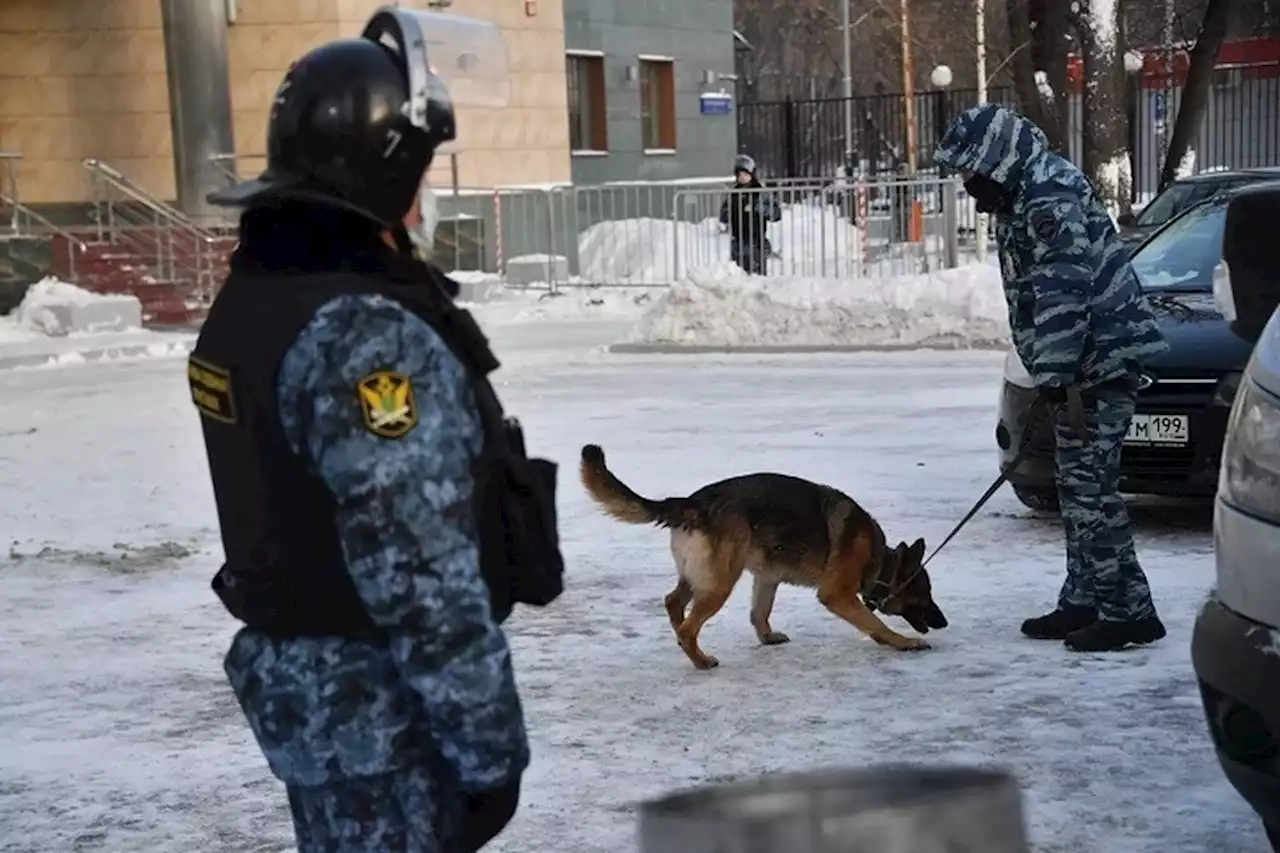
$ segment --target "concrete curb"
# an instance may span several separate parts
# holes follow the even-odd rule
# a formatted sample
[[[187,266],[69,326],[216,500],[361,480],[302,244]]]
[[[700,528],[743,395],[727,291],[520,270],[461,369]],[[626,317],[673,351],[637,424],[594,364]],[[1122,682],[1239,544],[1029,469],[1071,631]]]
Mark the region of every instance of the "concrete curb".
[[[8,355],[0,353],[0,371],[24,368],[70,366],[120,359],[146,357],[174,357],[188,354],[194,346],[195,339],[187,340],[173,340],[151,343],[138,343],[96,347],[57,353],[42,352]]]

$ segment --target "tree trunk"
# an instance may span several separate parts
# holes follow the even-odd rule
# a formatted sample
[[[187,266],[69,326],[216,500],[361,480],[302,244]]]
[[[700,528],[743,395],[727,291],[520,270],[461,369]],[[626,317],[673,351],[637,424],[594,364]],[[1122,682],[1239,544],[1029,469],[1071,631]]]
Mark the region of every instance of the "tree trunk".
[[[1028,0],[1006,0],[1006,13],[1011,43],[1018,52],[1009,61],[1018,101],[1026,115],[1039,125],[1053,141],[1055,128],[1054,116],[1039,93],[1035,82],[1036,66],[1034,44],[1039,34],[1032,28]]]
[[[1098,4],[1098,12],[1109,8],[1108,19],[1103,19],[1093,14],[1089,3],[1078,2],[1075,20],[1081,52],[1085,84],[1082,107],[1081,133],[1082,141],[1080,166],[1117,216],[1131,194],[1131,178],[1126,143],[1128,137],[1124,71],[1118,44],[1118,23],[1115,5]]]
[[[1209,0],[1190,57],[1190,62],[1186,83],[1182,93],[1175,124],[1161,172],[1160,189],[1163,189],[1175,180],[1179,166],[1201,126],[1210,91],[1218,53],[1225,37],[1233,5],[1232,0]]]
[[[1068,9],[1068,3],[1063,0],[1030,0],[1037,41],[1034,46],[1037,51],[1035,58],[1038,68],[1045,72],[1048,85],[1054,94],[1054,116],[1052,122],[1055,132],[1049,136],[1053,150],[1065,156],[1070,156],[1070,91],[1067,73],[1067,60],[1070,46],[1067,39],[1071,24]]]

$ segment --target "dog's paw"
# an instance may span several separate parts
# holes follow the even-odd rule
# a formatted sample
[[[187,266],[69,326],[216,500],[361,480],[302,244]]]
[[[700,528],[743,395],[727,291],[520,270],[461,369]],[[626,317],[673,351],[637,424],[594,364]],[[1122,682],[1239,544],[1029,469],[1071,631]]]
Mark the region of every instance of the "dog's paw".
[[[906,651],[918,651],[927,650],[931,648],[930,644],[924,640],[919,638],[904,638],[902,643],[898,646],[899,650]]]
[[[760,637],[761,644],[768,646],[785,644],[790,642],[789,636],[784,633],[775,631]]]
[[[701,658],[694,662],[695,666],[698,670],[709,670],[719,666],[719,662],[717,658],[709,655],[703,655]]]

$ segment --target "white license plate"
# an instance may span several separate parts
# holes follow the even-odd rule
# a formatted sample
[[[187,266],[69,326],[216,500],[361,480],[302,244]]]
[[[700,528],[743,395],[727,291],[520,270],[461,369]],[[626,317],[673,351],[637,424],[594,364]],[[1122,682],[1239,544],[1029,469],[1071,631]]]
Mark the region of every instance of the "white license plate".
[[[1130,424],[1124,443],[1130,446],[1183,446],[1189,443],[1189,415],[1135,414]]]

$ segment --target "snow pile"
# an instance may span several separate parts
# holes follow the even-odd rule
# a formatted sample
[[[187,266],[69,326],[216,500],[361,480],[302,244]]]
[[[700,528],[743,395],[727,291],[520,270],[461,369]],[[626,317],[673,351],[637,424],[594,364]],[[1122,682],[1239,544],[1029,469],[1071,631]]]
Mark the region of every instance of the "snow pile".
[[[627,338],[625,344],[661,347],[779,349],[845,348],[1002,347],[1009,341],[1007,314],[999,269],[994,263],[974,264],[932,274],[852,280],[810,279],[713,278],[694,274],[669,290],[640,321]]]
[[[1193,176],[1196,172],[1196,168],[1197,154],[1194,148],[1189,146],[1182,157],[1176,170],[1175,176],[1178,180]]]
[[[676,281],[693,270],[710,271],[733,264],[730,259],[730,236],[716,218],[712,217],[696,222],[649,218],[605,221],[586,228],[580,236],[578,245],[579,277],[583,282],[656,284]],[[861,250],[861,232],[844,216],[837,205],[814,202],[781,205],[781,220],[769,225],[767,234],[775,250],[784,256],[785,273],[792,275],[839,275],[856,266]]]
[[[1117,217],[1121,211],[1117,199],[1129,199],[1132,186],[1132,174],[1130,158],[1128,150],[1121,150],[1108,161],[1099,167],[1097,178],[1100,191],[1113,218]]]
[[[545,290],[502,288],[492,292],[486,301],[462,303],[483,324],[516,324],[543,321],[637,320],[667,292],[667,287],[575,287],[563,287],[551,293]]]
[[[42,337],[60,337],[77,332],[93,333],[137,330],[141,325],[141,308],[136,296],[121,294],[97,294],[52,277],[47,277],[29,287],[20,304],[8,315],[0,318],[0,341],[24,341]]]
[[[1048,80],[1047,72],[1038,69],[1034,74],[1034,81],[1038,92],[1043,100],[1052,103],[1055,99],[1055,94],[1053,89]]]

